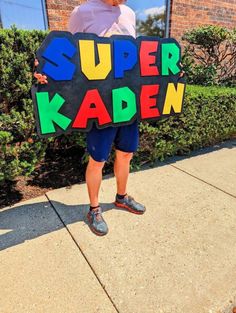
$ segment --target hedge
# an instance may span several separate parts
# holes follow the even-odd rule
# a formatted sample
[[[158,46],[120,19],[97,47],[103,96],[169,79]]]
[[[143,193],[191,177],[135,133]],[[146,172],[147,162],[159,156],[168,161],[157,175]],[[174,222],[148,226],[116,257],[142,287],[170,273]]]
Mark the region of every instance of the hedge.
[[[172,117],[152,124],[143,123],[140,128],[140,148],[135,160],[138,163],[143,163],[147,160],[153,162],[158,159],[163,161],[168,156],[188,154],[194,150],[213,145],[222,141],[235,137],[236,131],[236,88],[192,86],[187,85],[183,111],[181,115]]]
[[[82,160],[86,164],[87,156],[85,149],[85,135],[81,133],[76,133],[56,138],[40,139],[36,133],[32,102],[30,92],[32,81],[33,63],[35,56],[35,52],[45,37],[47,33],[40,31],[24,31],[13,28],[9,30],[0,30],[0,72],[1,76],[0,87],[0,183],[10,180],[14,180],[18,175],[30,175],[38,163],[43,159],[48,148],[65,149],[71,145],[78,145],[84,153]],[[178,154],[186,154],[193,150],[208,146],[233,137],[236,133],[236,92],[235,88],[188,86],[185,101],[183,114],[156,122],[151,124],[146,122],[140,124],[140,147],[133,159],[132,166],[136,168],[147,162],[153,162],[158,159],[163,161],[166,157]]]

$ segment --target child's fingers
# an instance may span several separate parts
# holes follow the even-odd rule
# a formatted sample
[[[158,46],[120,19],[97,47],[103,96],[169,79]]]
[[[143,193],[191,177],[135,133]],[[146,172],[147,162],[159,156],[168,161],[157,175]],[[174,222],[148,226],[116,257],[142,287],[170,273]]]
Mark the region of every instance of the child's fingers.
[[[48,82],[47,77],[44,75],[43,75],[40,80],[41,84],[47,84]]]
[[[183,77],[185,75],[185,71],[181,71],[179,75],[181,77]]]
[[[42,74],[36,72],[35,71],[34,76],[37,80],[40,80],[42,78]]]
[[[35,67],[36,67],[40,64],[39,63],[37,59],[35,59],[34,62]]]
[[[35,71],[34,76],[38,81],[39,83],[44,84],[44,83],[48,83],[47,76],[36,72]]]
[[[48,83],[47,78],[47,76],[46,75],[42,75],[42,80],[44,83]]]

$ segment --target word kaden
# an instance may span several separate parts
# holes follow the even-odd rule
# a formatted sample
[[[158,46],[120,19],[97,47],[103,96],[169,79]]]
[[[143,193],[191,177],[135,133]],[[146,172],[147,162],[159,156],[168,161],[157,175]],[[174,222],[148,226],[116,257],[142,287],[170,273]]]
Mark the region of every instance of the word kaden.
[[[160,89],[159,85],[142,85],[139,99],[137,99],[137,95],[128,87],[124,87],[112,90],[112,111],[108,109],[97,89],[87,91],[83,99],[82,103],[78,105],[79,108],[73,121],[61,113],[59,111],[65,102],[64,98],[57,93],[50,102],[49,98],[49,94],[45,92],[36,93],[39,112],[39,116],[41,123],[41,130],[42,134],[55,133],[55,128],[54,123],[58,124],[65,132],[72,122],[71,128],[75,129],[84,130],[88,128],[90,122],[95,119],[97,124],[98,128],[102,128],[116,124],[119,125],[132,121],[135,119],[142,120],[153,120],[165,116],[169,116],[171,112],[171,108],[175,113],[180,113],[181,109],[184,91],[184,84],[178,82],[177,89],[173,83],[168,83],[167,90],[163,110],[161,113],[157,106],[157,96]],[[122,105],[125,101],[125,107]],[[139,100],[139,105],[136,104]]]

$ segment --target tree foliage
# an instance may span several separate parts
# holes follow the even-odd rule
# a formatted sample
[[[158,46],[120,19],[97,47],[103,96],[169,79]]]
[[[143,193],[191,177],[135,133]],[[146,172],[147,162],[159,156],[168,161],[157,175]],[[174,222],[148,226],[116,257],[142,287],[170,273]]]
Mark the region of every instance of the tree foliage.
[[[139,35],[153,36],[164,37],[165,25],[165,13],[161,13],[163,14],[148,15],[146,20],[138,20],[137,23],[137,31]]]
[[[229,30],[224,27],[209,25],[208,26],[204,26],[188,31],[184,34],[183,39],[188,43],[185,49],[184,58],[185,69],[189,74],[189,82],[195,84],[212,85],[216,84],[221,85],[236,85],[236,29]]]

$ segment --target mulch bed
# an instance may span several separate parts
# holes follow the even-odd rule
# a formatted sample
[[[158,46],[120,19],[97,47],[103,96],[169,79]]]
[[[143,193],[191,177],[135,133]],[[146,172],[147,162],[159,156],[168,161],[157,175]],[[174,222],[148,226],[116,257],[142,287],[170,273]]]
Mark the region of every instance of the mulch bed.
[[[0,209],[16,203],[43,195],[48,191],[59,188],[66,187],[85,181],[85,176],[86,164],[82,164],[82,158],[84,151],[80,148],[75,146],[68,149],[47,150],[44,160],[39,163],[30,177],[18,176],[14,182],[8,182],[3,186],[1,186],[0,201]],[[107,164],[104,169],[103,174],[105,175],[111,172],[112,170],[111,164]]]
[[[40,162],[30,177],[25,177],[21,176],[16,178],[15,182],[8,182],[3,186],[1,186],[0,203],[0,208],[15,204],[15,203],[36,197],[44,194],[50,190],[72,185],[78,183],[82,182],[86,179],[84,178],[86,165],[82,164],[81,160],[83,153],[80,148],[74,147],[66,150],[48,150],[44,160]]]

